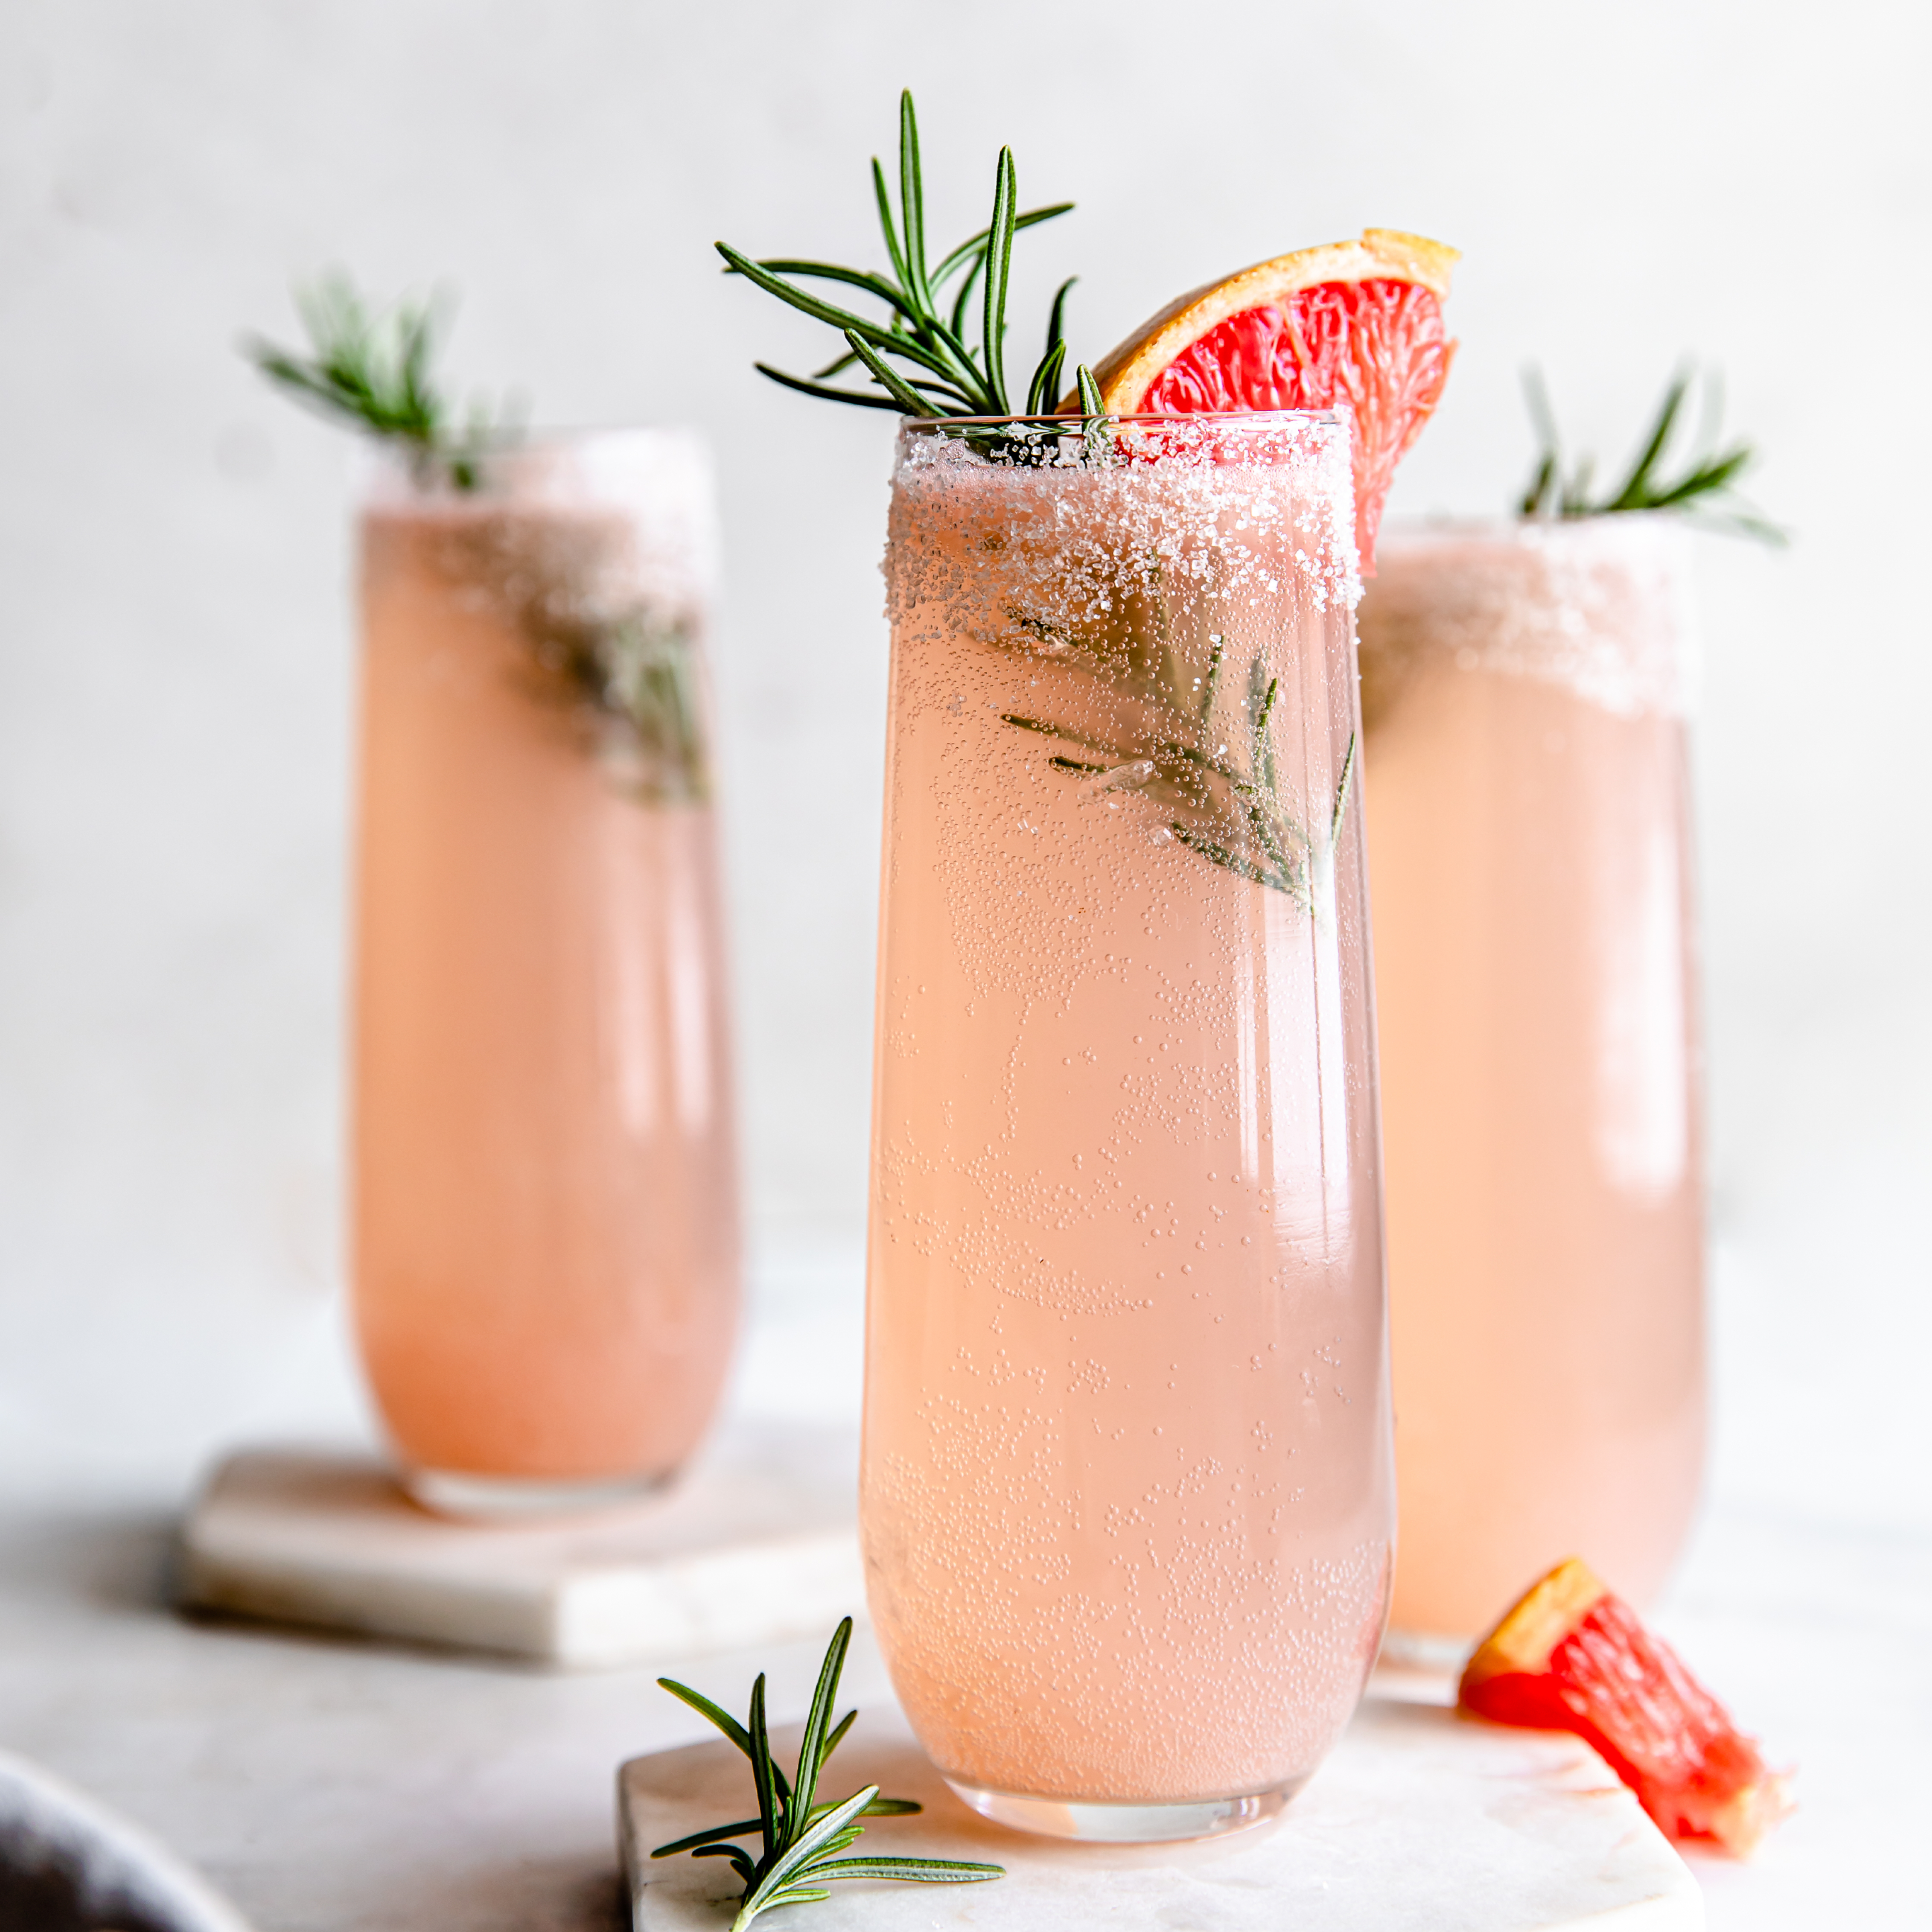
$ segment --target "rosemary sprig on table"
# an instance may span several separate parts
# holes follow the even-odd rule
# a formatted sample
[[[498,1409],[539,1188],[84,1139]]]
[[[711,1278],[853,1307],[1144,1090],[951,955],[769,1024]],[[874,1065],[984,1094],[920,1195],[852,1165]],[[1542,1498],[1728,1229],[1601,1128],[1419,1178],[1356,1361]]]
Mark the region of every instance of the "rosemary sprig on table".
[[[872,164],[874,194],[890,268],[889,274],[798,258],[754,260],[721,241],[715,244],[728,268],[794,308],[840,331],[845,351],[808,379],[788,374],[760,361],[754,366],[771,380],[810,395],[916,417],[1008,416],[1051,413],[1066,362],[1065,304],[1076,277],[1062,282],[1050,306],[1044,349],[1028,384],[1023,411],[1016,411],[1009,392],[1004,354],[1012,250],[1016,232],[1068,212],[1070,202],[1019,212],[1012,152],[1003,146],[996,165],[994,200],[988,225],[928,267],[918,126],[910,90],[900,96],[899,206],[896,212],[885,172],[875,157]],[[828,301],[800,283],[827,282],[857,290],[885,305],[883,316],[864,316]],[[879,392],[830,386],[829,379],[860,364]],[[976,288],[979,289],[979,345],[969,347],[965,338]],[[1097,389],[1082,366],[1083,406],[1098,415]]]
[[[1620,512],[1663,511],[1683,513],[1712,527],[1782,545],[1786,535],[1735,492],[1735,484],[1756,458],[1752,445],[1742,441],[1718,448],[1721,382],[1714,373],[1706,376],[1702,424],[1686,468],[1672,478],[1662,473],[1662,466],[1691,386],[1694,370],[1685,368],[1672,379],[1639,452],[1621,486],[1598,499],[1592,499],[1593,459],[1582,456],[1565,476],[1561,438],[1540,371],[1533,365],[1523,372],[1526,396],[1540,443],[1537,467],[1517,508],[1524,518],[1571,520]]]
[[[759,1815],[701,1831],[652,1850],[654,1860],[688,1851],[694,1858],[725,1857],[745,1885],[730,1932],[742,1932],[767,1910],[826,1899],[830,1881],[868,1879],[939,1883],[974,1882],[1004,1876],[1000,1865],[926,1858],[840,1856],[863,1834],[857,1818],[917,1814],[922,1808],[916,1802],[880,1797],[878,1785],[868,1786],[842,1802],[818,1802],[816,1793],[824,1766],[856,1718],[854,1710],[833,1726],[830,1720],[854,1624],[848,1616],[838,1626],[824,1659],[792,1778],[789,1780],[772,1758],[765,1716],[765,1676],[760,1672],[752,1688],[748,1723],[742,1726],[710,1700],[674,1680],[659,1678],[660,1685],[704,1716],[750,1760]],[[758,1833],[762,1850],[758,1856],[733,1841]]]
[[[442,482],[464,492],[479,487],[482,452],[510,427],[480,400],[472,402],[466,422],[456,423],[453,407],[434,380],[434,364],[448,302],[444,298],[371,308],[344,273],[334,270],[296,289],[295,299],[312,352],[304,356],[254,337],[243,344],[243,352],[267,378],[308,406],[371,435],[400,452],[421,486]]]

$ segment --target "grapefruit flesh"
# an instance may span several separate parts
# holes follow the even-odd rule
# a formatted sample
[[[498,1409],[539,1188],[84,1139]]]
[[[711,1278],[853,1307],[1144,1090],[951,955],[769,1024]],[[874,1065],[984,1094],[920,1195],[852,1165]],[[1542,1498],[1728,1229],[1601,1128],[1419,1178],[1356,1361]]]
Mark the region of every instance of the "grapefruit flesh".
[[[1514,1606],[1469,1659],[1458,1694],[1461,1708],[1496,1722],[1574,1732],[1594,1748],[1669,1837],[1714,1842],[1739,1856],[1748,1854],[1789,1809],[1786,1779],[1769,1771],[1754,1741],[1739,1732],[1724,1710],[1660,1640],[1580,1562],[1573,1558],[1551,1572]]]
[[[1444,333],[1442,310],[1456,251],[1426,238],[1388,230],[1368,230],[1359,242],[1306,249],[1266,262],[1179,298],[1112,352],[1095,369],[1104,408],[1114,415],[1332,408],[1351,417],[1358,551],[1364,574],[1372,572],[1375,536],[1396,466],[1438,404],[1455,349]]]

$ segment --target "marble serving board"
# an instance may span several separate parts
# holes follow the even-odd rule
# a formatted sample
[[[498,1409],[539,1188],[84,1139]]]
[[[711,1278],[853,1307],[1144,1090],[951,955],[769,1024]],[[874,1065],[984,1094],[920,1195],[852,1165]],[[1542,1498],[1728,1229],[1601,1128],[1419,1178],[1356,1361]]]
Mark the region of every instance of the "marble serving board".
[[[232,1454],[218,1467],[190,1511],[179,1537],[179,1595],[187,1605],[296,1624],[495,1652],[568,1667],[609,1667],[820,1634],[842,1615],[863,1613],[863,1583],[855,1527],[856,1442],[849,1431],[777,1424],[728,1430],[676,1484],[625,1508],[548,1523],[481,1524],[436,1517],[413,1504],[374,1458],[310,1450],[259,1449]]]
[[[923,1803],[920,1816],[873,1821],[857,1851],[992,1861],[1006,1867],[1005,1879],[957,1887],[845,1882],[808,1910],[814,1932],[950,1932],[954,1927],[1048,1932],[1105,1925],[1110,1932],[1696,1932],[1705,1924],[1701,1892],[1684,1862],[1592,1751],[1567,1735],[1507,1730],[1460,1718],[1448,1708],[1371,1694],[1335,1751],[1282,1814],[1270,1822],[1210,1841],[1140,1848],[1066,1844],[1012,1834],[981,1820],[953,1796],[920,1750],[896,1707],[867,1708],[835,1759],[826,1795],[843,1797],[868,1782]],[[726,1932],[736,1882],[722,1860],[650,1859],[652,1847],[756,1808],[746,1760],[722,1741],[633,1760],[619,1772],[619,1821],[635,1932]],[[796,1728],[778,1739],[780,1762],[791,1762]]]

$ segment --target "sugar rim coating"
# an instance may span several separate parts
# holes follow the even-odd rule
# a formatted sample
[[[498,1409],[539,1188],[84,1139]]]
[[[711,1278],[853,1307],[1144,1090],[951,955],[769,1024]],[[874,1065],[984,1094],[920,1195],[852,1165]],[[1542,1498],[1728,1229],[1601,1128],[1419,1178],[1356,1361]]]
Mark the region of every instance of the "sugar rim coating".
[[[988,489],[1012,493],[1017,502],[1091,492],[1141,514],[1164,508],[1168,523],[1194,521],[1188,510],[1239,508],[1244,495],[1255,502],[1257,526],[1292,525],[1300,534],[1293,561],[1319,609],[1333,601],[1352,610],[1362,592],[1355,533],[1351,423],[1341,412],[1326,410],[1151,415],[1102,419],[1114,427],[1165,430],[1160,445],[1107,451],[1096,461],[1080,419],[1055,416],[902,419],[892,472],[894,537],[907,534],[903,514],[945,515],[944,497],[957,492],[962,502]],[[1010,460],[976,447],[963,431],[1020,428],[1050,431],[1063,452],[1044,461]],[[1113,548],[1102,530],[1076,532],[1062,526],[1058,538],[1085,549]],[[894,576],[893,545],[889,545],[886,574]],[[1292,508],[1282,502],[1283,488],[1292,488]],[[1133,534],[1124,526],[1118,540],[1131,544]]]
[[[1553,685],[1615,716],[1688,718],[1695,712],[1701,678],[1700,637],[1686,526],[1669,513],[1619,513],[1562,520],[1505,517],[1406,518],[1385,527],[1378,545],[1379,574],[1361,629],[1364,680],[1391,692],[1427,658]]]

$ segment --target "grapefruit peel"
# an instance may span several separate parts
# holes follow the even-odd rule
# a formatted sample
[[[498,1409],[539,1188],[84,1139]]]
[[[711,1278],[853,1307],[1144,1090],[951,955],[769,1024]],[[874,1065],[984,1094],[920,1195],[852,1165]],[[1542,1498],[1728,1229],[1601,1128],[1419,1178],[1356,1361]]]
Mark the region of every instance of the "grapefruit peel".
[[[1541,1579],[1509,1611],[1471,1656],[1459,1686],[1458,1707],[1475,1716],[1514,1726],[1569,1730],[1592,1744],[1669,1838],[1712,1842],[1738,1857],[1748,1856],[1790,1809],[1788,1778],[1768,1769],[1754,1741],[1738,1732],[1726,1713],[1677,1658],[1580,1559],[1569,1558]]]

